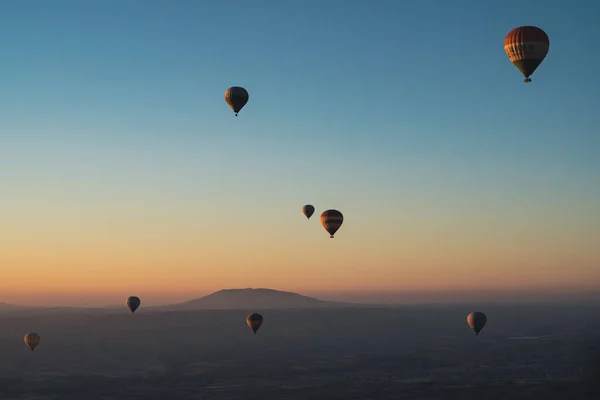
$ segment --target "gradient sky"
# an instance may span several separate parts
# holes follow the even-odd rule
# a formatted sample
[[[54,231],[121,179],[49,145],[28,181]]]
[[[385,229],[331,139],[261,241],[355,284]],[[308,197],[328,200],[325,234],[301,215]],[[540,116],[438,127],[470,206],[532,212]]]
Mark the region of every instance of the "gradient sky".
[[[117,304],[132,293],[153,304],[196,297],[226,287],[267,287],[310,294],[409,292],[583,290],[600,287],[600,44],[599,2],[551,0],[486,2],[482,1],[307,0],[301,1],[116,1],[13,1],[0,2],[0,301],[23,304]],[[519,25],[537,25],[549,33],[550,52],[528,85],[503,51],[504,35]],[[223,100],[223,91],[234,84],[247,88],[251,100],[236,119]],[[333,241],[322,228],[317,216],[328,207],[344,212],[345,222]],[[306,202],[316,206],[316,215],[308,222],[299,211]]]

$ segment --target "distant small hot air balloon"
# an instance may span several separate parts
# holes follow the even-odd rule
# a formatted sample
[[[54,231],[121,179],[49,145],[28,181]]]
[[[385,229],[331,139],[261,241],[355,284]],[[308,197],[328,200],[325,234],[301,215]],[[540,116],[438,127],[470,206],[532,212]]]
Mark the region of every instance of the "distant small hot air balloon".
[[[126,301],[126,304],[128,308],[129,308],[133,315],[138,308],[140,307],[141,303],[141,301],[139,297],[134,296],[130,296]]]
[[[308,220],[314,214],[315,210],[314,206],[308,204],[302,207],[302,212],[307,218]]]
[[[530,75],[532,75],[547,55],[549,48],[549,39],[546,33],[541,29],[534,26],[521,26],[510,31],[504,41],[504,45],[505,51],[511,62],[521,71],[525,78],[525,82],[531,82]]]
[[[330,238],[334,238],[334,235],[341,226],[343,222],[343,217],[342,213],[337,210],[332,209],[324,211],[321,215],[320,220],[322,225],[326,231],[330,234]]]
[[[32,333],[27,333],[24,337],[24,342],[29,348],[32,352],[33,352],[40,342],[40,335],[34,332],[30,332]]]
[[[476,336],[478,336],[480,332],[483,328],[487,322],[487,318],[485,314],[481,312],[471,312],[467,317],[467,322],[470,328],[475,332]]]
[[[224,95],[225,99],[227,103],[237,116],[239,112],[247,103],[249,99],[249,95],[245,88],[234,86],[227,89]]]
[[[247,316],[246,321],[248,326],[253,330],[254,334],[256,334],[259,328],[262,326],[263,322],[263,317],[261,314],[257,313],[252,313]]]

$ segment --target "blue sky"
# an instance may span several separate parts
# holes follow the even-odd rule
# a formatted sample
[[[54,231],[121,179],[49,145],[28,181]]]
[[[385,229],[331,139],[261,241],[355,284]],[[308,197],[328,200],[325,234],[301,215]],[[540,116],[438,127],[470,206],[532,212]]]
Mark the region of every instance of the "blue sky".
[[[587,233],[598,232],[600,193],[600,107],[599,2],[590,1],[366,1],[337,0],[319,1],[54,1],[2,1],[0,16],[0,172],[0,183],[7,189],[0,202],[9,213],[22,213],[22,204],[46,210],[59,203],[75,219],[77,207],[97,203],[109,208],[119,202],[174,207],[191,212],[200,206],[252,225],[264,218],[274,235],[284,234],[289,220],[277,220],[289,210],[297,214],[304,203],[314,203],[318,210],[335,207],[360,217],[360,229],[378,230],[377,222],[419,207],[458,227],[465,215],[481,213],[500,220],[511,215],[538,215],[537,220],[566,218]],[[518,25],[537,25],[550,36],[550,53],[527,85],[502,49],[505,35]],[[237,119],[223,101],[224,90],[236,84],[249,90],[250,100]]]

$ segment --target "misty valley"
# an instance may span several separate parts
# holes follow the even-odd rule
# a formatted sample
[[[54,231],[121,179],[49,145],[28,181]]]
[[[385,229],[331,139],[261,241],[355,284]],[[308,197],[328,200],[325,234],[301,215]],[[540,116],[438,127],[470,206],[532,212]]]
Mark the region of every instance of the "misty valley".
[[[285,309],[268,308],[265,302],[263,327],[255,336],[245,324],[245,316],[256,309],[189,310],[140,309],[134,316],[120,309],[6,310],[0,313],[0,398],[4,400],[19,399],[182,399],[533,399],[594,399],[600,392],[596,381],[600,371],[599,320],[590,316],[599,315],[598,304],[486,306],[489,323],[477,338],[465,323],[465,315],[472,310],[463,306],[429,306],[367,307],[306,305],[302,307]],[[35,352],[30,352],[22,343],[23,332],[38,331],[43,339]]]

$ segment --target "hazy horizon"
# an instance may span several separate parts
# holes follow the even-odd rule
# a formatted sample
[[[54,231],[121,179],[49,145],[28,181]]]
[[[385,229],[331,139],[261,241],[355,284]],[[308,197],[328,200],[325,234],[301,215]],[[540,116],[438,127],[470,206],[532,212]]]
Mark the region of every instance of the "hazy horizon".
[[[417,304],[446,303],[450,304],[477,303],[489,304],[498,303],[554,303],[564,301],[600,301],[600,289],[591,287],[583,290],[570,290],[558,289],[551,291],[547,290],[463,291],[445,291],[431,292],[423,291],[399,292],[395,291],[381,292],[358,291],[352,292],[319,292],[286,290],[278,288],[267,288],[282,291],[291,292],[321,300],[368,304]],[[0,303],[20,306],[43,307],[104,307],[123,306],[124,300],[131,294],[142,297],[144,306],[157,306],[173,304],[203,297],[214,293],[214,291],[196,293],[192,292],[175,295],[156,295],[145,293],[124,293],[119,297],[107,294],[90,296],[83,293],[72,296],[65,296],[42,294],[33,298],[29,297],[0,295]],[[226,289],[243,289],[241,288],[222,288]]]

